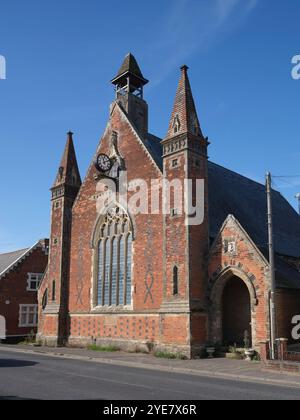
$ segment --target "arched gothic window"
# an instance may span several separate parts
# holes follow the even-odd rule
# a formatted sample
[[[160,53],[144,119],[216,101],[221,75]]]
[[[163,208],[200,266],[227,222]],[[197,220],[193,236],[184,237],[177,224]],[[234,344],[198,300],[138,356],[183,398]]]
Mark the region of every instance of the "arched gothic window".
[[[52,285],[52,301],[55,302],[56,298],[56,282],[57,281],[53,280]]]
[[[132,284],[131,272],[132,266],[132,232],[130,218],[119,206],[109,210],[104,219],[101,225],[97,230],[98,234],[97,257],[97,306],[130,306],[132,302],[132,298],[131,294]]]
[[[48,304],[48,289],[46,289],[43,296],[42,301],[42,309],[45,310]]]

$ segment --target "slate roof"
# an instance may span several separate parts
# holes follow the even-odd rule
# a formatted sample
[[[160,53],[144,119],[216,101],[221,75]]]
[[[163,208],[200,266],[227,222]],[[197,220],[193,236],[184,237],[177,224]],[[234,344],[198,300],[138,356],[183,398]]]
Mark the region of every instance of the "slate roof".
[[[0,254],[0,280],[6,276],[9,272],[14,270],[17,266],[19,264],[30,255],[33,251],[39,247],[41,247],[46,255],[48,254],[49,240],[47,239],[41,239],[31,247],[16,251],[13,252]]]
[[[17,262],[20,258],[30,250],[30,248],[25,248],[27,249],[24,249],[13,252],[8,253],[0,254],[0,275],[4,272],[12,265]]]
[[[210,235],[213,240],[217,235],[228,215],[232,214],[239,222],[247,232],[259,248],[266,248],[268,243],[267,214],[267,205],[266,194],[264,185],[254,181],[214,163],[209,161],[208,167],[209,187],[209,201]],[[300,258],[300,218],[298,214],[282,195],[278,191],[273,191],[273,213],[274,217],[275,249],[277,254],[293,257]],[[162,151],[161,139],[153,135],[149,134],[145,144],[153,158],[157,163],[160,169],[163,170]]]
[[[280,257],[276,256],[275,260],[276,272],[276,284],[278,288],[283,288],[283,289],[287,288],[298,289],[300,290],[300,272],[293,266],[289,264]]]
[[[161,143],[161,139],[154,135],[149,133],[147,137],[144,141],[144,143],[151,155],[154,160],[160,169],[162,172],[163,170],[163,161],[162,157],[163,151]]]
[[[228,214],[233,214],[250,236],[257,246],[265,248],[268,243],[267,214],[267,204],[265,186],[261,184],[213,163],[209,161],[209,196],[211,235],[214,239]],[[273,189],[273,210],[274,232],[275,249],[276,253],[287,256],[300,258],[300,218],[298,214],[283,196],[278,192]]]

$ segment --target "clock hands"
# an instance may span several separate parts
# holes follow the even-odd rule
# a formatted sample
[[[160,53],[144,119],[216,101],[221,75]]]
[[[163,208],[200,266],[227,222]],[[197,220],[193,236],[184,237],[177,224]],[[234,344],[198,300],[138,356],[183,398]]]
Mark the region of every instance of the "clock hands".
[[[113,165],[112,160],[105,154],[99,154],[96,160],[96,164],[95,165],[98,171],[102,173],[106,173],[106,172],[110,171]]]

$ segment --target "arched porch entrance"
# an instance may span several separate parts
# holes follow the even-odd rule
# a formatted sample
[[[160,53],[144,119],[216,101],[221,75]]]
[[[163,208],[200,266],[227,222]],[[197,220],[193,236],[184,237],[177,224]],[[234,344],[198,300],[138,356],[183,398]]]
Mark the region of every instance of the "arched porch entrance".
[[[236,276],[233,276],[228,279],[224,288],[222,298],[222,326],[223,344],[228,345],[233,345],[235,344],[240,347],[244,347],[244,342],[246,331],[250,341],[250,346],[252,341],[251,310],[251,299],[249,291],[245,283],[241,279]]]
[[[224,267],[224,270],[220,272],[219,276],[212,281],[210,295],[210,330],[209,337],[211,342],[226,345],[233,345],[244,346],[245,331],[249,332],[249,345],[256,346],[256,310],[258,303],[255,286],[252,281],[244,271],[235,267]]]

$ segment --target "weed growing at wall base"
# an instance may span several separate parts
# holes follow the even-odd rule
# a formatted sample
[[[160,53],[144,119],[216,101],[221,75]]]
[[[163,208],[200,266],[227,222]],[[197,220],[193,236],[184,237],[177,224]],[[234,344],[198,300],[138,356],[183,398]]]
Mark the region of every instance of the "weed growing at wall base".
[[[121,350],[118,347],[114,346],[104,346],[90,345],[86,348],[91,351],[102,352],[117,352]]]
[[[5,80],[6,78],[6,60],[4,56],[0,55],[0,80]]]

